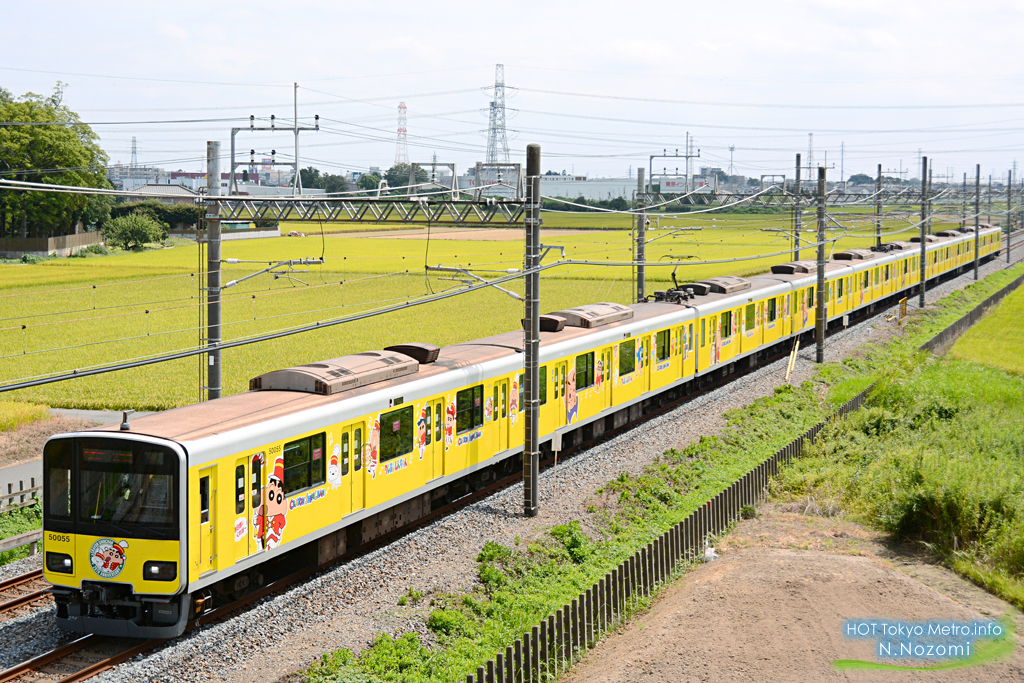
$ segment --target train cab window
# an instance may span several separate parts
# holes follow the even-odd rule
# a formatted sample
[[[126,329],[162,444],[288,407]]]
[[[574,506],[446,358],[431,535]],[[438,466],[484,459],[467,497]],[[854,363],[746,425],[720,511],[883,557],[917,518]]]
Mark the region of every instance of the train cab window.
[[[664,330],[658,332],[656,336],[656,359],[658,363],[668,359],[670,354],[670,330]]]
[[[432,422],[432,412],[429,404],[424,407],[425,413],[424,418],[425,426],[424,435],[425,445],[430,445],[432,442],[432,430],[431,426]]]
[[[458,392],[456,396],[456,429],[459,434],[478,428],[483,425],[483,386],[480,385]]]
[[[547,401],[547,367],[540,367],[538,372],[539,380],[538,382],[539,386],[539,391],[540,405],[545,405]]]
[[[731,336],[732,324],[732,311],[726,311],[722,313],[721,320],[722,338],[727,338]]]
[[[362,436],[362,428],[357,426],[353,431],[354,470],[357,472],[362,469],[363,443]]]
[[[768,300],[767,313],[767,322],[774,322],[777,317],[777,299],[774,297]]]
[[[44,449],[44,476],[45,482],[43,499],[47,509],[48,518],[70,521],[71,517],[71,491],[73,456],[73,445],[71,441],[66,439],[59,439],[47,443]]]
[[[209,523],[210,519],[210,503],[209,476],[200,477],[199,484],[200,523],[203,524]]]
[[[348,432],[342,434],[341,441],[341,473],[343,477],[348,474],[350,466],[350,440]]]
[[[577,391],[593,386],[595,382],[594,357],[594,353],[588,353],[576,357],[575,361],[576,373],[576,385]]]
[[[285,444],[283,453],[284,457],[284,495],[306,488],[324,483],[326,470],[324,453],[325,443],[325,434],[321,433],[290,442]]]
[[[700,347],[703,348],[706,346],[706,319],[702,319],[700,325],[701,334],[701,338]]]
[[[755,304],[748,304],[745,311],[744,320],[745,331],[750,331],[754,329],[755,319]]]
[[[246,488],[245,475],[245,465],[237,465],[235,472],[236,487],[235,506],[236,514],[242,514],[245,510],[245,492]]]
[[[263,453],[258,453],[251,458],[251,504],[254,511],[262,505],[261,495],[262,491],[262,477]]]
[[[411,452],[413,448],[414,422],[413,406],[408,406],[383,414],[380,419],[380,462],[383,463]],[[482,403],[482,386],[478,386],[479,394]]]
[[[636,353],[635,340],[631,339],[620,343],[619,350],[619,376],[627,375],[635,371],[636,367]]]

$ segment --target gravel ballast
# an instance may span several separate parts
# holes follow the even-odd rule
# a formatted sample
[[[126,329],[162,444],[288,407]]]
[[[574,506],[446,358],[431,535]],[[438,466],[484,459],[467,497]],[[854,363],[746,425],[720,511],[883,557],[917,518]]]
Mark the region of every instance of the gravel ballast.
[[[539,481],[541,506],[538,518],[522,517],[522,484],[514,485],[399,539],[388,546],[341,565],[256,606],[226,622],[200,628],[145,657],[134,660],[102,675],[99,680],[117,683],[138,681],[199,681],[212,680],[273,682],[330,650],[343,647],[363,650],[378,632],[399,633],[414,629],[427,636],[422,618],[415,609],[397,606],[398,598],[411,587],[421,591],[443,592],[467,590],[475,584],[475,558],[486,539],[512,545],[517,537],[530,538],[553,525],[587,517],[586,502],[598,487],[624,471],[638,473],[668,448],[680,448],[704,435],[715,434],[725,425],[722,413],[772,393],[785,382],[786,357],[693,399],[635,429],[579,453],[542,472]],[[3,662],[15,662],[43,651],[63,636],[52,625],[49,611],[39,610],[13,621],[26,624],[20,631],[8,624],[0,625],[0,638],[4,638]],[[895,328],[882,313],[869,321],[832,335],[826,345],[826,360],[841,361],[867,341],[881,341]],[[799,383],[815,374],[814,346],[802,349],[791,383]],[[974,281],[970,272],[931,290],[927,296],[932,302]],[[1006,267],[1005,261],[994,261],[981,268],[983,276]],[[23,633],[34,633],[32,643],[22,642]]]

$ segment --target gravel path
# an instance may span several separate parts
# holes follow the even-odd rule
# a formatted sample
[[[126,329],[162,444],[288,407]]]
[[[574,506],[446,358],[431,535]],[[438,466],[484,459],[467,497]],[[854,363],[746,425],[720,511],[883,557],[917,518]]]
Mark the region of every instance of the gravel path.
[[[530,538],[553,525],[575,519],[587,520],[586,502],[594,490],[623,471],[638,472],[669,448],[679,448],[704,435],[715,434],[724,424],[722,412],[746,405],[785,383],[786,357],[646,422],[643,427],[617,437],[559,463],[558,468],[545,470],[540,477],[541,512],[535,519],[521,517],[522,485],[515,485],[402,538],[387,547],[337,567],[277,597],[268,599],[232,620],[196,630],[143,659],[135,660],[101,676],[99,680],[115,683],[138,681],[202,681],[209,680],[273,682],[335,648],[365,649],[377,632],[399,633],[414,629],[427,636],[422,620],[423,608],[397,607],[397,600],[410,587],[421,591],[444,592],[470,589],[475,583],[475,556],[486,539],[512,545],[517,537]],[[827,360],[840,361],[866,342],[882,340],[894,327],[881,317],[830,336],[826,349]],[[46,648],[42,643],[21,644],[20,637],[10,646],[5,638],[4,661],[27,657]],[[792,383],[810,378],[815,370],[813,346],[801,351]],[[970,272],[929,292],[932,301],[974,281]],[[57,637],[45,632],[46,615],[33,613],[40,639]],[[982,275],[1004,268],[1006,263],[994,262],[982,268]],[[11,631],[3,628],[0,639]]]

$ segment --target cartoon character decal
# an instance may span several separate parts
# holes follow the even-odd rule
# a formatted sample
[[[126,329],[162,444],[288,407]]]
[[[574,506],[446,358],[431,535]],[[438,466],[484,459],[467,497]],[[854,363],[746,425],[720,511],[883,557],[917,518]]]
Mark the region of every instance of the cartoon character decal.
[[[371,475],[371,479],[375,479],[379,464],[380,428],[380,416],[379,415],[373,421],[370,426],[367,444],[366,445],[366,464],[367,472]]]
[[[808,310],[806,297],[800,296],[801,304],[802,322],[802,326],[806,326],[808,323]]]
[[[514,426],[517,420],[519,409],[519,390],[518,377],[513,377],[511,384],[511,389],[509,403],[509,408],[511,421],[511,425]]]
[[[448,400],[445,410],[445,416],[444,435],[445,451],[447,452],[453,444],[456,427],[456,405],[454,401]]]
[[[788,321],[790,314],[790,295],[785,295],[783,298],[783,315],[784,321]]]
[[[721,339],[722,334],[721,325],[721,317],[716,317],[716,326],[713,330],[714,340],[713,338],[714,356],[714,363],[720,363]]]
[[[604,379],[604,374],[603,359],[598,358],[595,365],[595,391],[600,392],[602,388]]]
[[[740,316],[738,315],[743,309],[736,309],[732,318],[732,331],[730,336],[735,336],[739,331],[739,326]]]
[[[643,342],[639,340],[636,346],[636,371],[642,370],[644,363],[644,356],[645,358]]]
[[[492,419],[494,406],[493,397],[489,396],[486,400],[484,406],[484,422],[489,423]]]
[[[422,460],[425,454],[428,431],[430,427],[427,416],[427,411],[428,405],[424,404],[420,411],[416,426],[416,439],[419,455],[419,459]]]
[[[341,486],[341,448],[340,444],[334,444],[331,456],[328,463],[327,474],[327,482],[334,488]]]
[[[266,503],[258,508],[254,518],[254,527],[265,531],[265,543],[267,549],[275,548],[281,543],[283,534],[287,521],[288,503],[283,492],[284,461],[282,456],[275,460],[274,468],[268,475],[266,489]]]
[[[682,353],[684,361],[688,359],[690,350],[689,348],[690,338],[686,326],[684,326],[682,330],[682,336],[681,340],[682,344]]]
[[[569,367],[564,398],[565,398],[567,414],[567,424],[570,424],[576,420],[578,415],[579,401],[579,397],[577,391],[577,378],[575,365],[573,364]]]
[[[128,544],[125,540],[117,541],[107,538],[102,538],[93,543],[90,549],[90,564],[94,572],[101,578],[110,579],[119,575],[125,566]]]

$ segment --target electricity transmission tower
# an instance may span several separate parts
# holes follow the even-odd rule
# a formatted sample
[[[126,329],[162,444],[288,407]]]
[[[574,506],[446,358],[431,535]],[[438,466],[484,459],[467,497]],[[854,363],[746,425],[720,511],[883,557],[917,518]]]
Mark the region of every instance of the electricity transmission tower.
[[[731,176],[735,175],[734,168],[733,160],[733,156],[735,149],[735,145],[730,145],[728,149],[730,153],[730,161],[728,169],[727,175]]]
[[[137,152],[136,137],[133,135],[131,146],[131,158],[129,167],[130,171],[130,177],[137,177],[138,165]]]
[[[409,164],[409,159],[407,141],[407,108],[404,101],[399,103],[398,108],[398,122],[395,164]]]
[[[502,64],[496,64],[495,71],[494,98],[490,105],[490,110],[486,159],[486,163],[509,163],[509,153],[506,128],[504,68]]]

